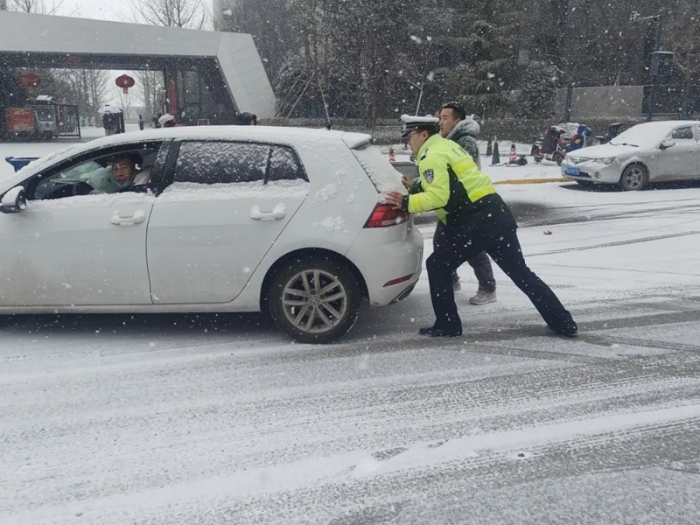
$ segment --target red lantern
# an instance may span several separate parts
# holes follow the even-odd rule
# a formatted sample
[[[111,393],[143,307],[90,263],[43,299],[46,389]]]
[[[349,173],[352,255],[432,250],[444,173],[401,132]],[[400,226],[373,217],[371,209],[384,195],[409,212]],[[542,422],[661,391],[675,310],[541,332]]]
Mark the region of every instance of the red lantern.
[[[135,80],[131,77],[125,74],[118,77],[115,82],[117,86],[123,89],[124,94],[128,94],[128,89],[135,85]]]
[[[22,74],[19,78],[20,85],[26,88],[34,88],[38,87],[41,83],[41,79],[37,75],[29,73],[25,73],[27,74]]]

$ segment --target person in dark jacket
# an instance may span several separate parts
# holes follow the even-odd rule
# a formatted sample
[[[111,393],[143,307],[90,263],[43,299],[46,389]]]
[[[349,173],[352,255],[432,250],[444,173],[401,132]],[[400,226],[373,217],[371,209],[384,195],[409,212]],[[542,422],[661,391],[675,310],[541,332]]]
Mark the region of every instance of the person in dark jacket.
[[[547,154],[551,155],[557,150],[559,138],[563,130],[562,130],[556,126],[551,126],[546,132],[542,143],[541,150],[543,154]]]
[[[480,155],[476,138],[480,131],[480,125],[471,117],[466,115],[466,110],[462,105],[456,102],[451,102],[443,105],[439,113],[439,124],[441,136],[459,144],[475,162],[479,170],[481,169]],[[489,303],[496,302],[496,283],[490,259],[484,251],[467,261],[474,271],[479,284],[477,292],[469,301],[474,305],[484,305]],[[434,248],[438,247],[444,238],[444,225],[439,222],[433,240]],[[456,269],[453,274],[453,285],[454,291],[460,291],[461,285]]]
[[[246,112],[237,114],[234,120],[234,125],[257,125],[257,116],[254,114]]]

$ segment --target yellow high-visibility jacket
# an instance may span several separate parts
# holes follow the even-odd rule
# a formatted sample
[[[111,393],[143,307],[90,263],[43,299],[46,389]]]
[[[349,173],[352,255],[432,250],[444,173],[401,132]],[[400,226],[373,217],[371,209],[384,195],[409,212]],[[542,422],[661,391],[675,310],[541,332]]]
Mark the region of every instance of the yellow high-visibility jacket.
[[[423,145],[417,155],[420,180],[414,187],[408,198],[407,209],[411,214],[434,210],[440,221],[447,225],[463,222],[470,213],[476,209],[473,205],[485,197],[497,194],[488,176],[481,172],[472,158],[459,145],[436,134],[430,137]]]

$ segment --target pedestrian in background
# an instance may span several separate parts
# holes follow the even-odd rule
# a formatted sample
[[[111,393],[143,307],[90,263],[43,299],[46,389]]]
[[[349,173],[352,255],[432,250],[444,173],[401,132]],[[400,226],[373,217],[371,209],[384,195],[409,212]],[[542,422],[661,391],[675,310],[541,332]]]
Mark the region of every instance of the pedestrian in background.
[[[254,114],[246,112],[237,114],[234,120],[234,125],[257,125],[257,116]]]
[[[473,117],[467,116],[465,108],[457,102],[450,102],[443,105],[439,113],[439,121],[440,135],[458,144],[469,154],[476,164],[477,168],[481,171],[481,159],[476,139],[480,132],[480,127]],[[478,292],[468,300],[472,305],[484,305],[497,301],[496,290],[496,283],[490,259],[485,252],[481,252],[467,261],[473,269],[478,282]],[[444,225],[439,221],[433,239],[434,247],[438,246],[444,237]],[[461,290],[460,279],[456,269],[452,274],[453,290],[457,291]]]

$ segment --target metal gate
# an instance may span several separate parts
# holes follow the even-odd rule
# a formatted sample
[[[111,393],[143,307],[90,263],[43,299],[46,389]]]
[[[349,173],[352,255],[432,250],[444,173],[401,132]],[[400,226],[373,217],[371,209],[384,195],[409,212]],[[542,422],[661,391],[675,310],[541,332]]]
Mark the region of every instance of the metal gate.
[[[62,104],[55,104],[56,116],[56,136],[63,138],[81,138],[81,133],[78,106],[76,105]]]

